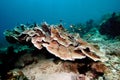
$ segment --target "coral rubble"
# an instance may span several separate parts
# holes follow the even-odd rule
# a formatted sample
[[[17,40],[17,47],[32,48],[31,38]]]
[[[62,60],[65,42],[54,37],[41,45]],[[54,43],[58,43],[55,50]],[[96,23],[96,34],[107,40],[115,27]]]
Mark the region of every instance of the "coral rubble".
[[[8,72],[6,76],[6,80],[28,80],[26,76],[24,75],[22,71],[15,69],[17,70],[12,70]]]

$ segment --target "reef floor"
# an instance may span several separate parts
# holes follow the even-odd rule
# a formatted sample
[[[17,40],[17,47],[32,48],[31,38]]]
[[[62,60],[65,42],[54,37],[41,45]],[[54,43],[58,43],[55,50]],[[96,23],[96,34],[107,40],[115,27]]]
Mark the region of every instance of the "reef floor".
[[[101,43],[99,42],[100,49],[106,52],[106,57],[110,59],[109,60],[103,63],[99,62],[93,62],[88,59],[80,60],[72,62],[73,61],[63,61],[57,58],[50,57],[46,57],[42,54],[43,55],[39,54],[33,56],[32,54],[25,54],[19,58],[19,59],[16,63],[16,67],[19,67],[9,71],[7,74],[8,79],[6,80],[120,80],[120,42],[108,40],[108,41],[101,42]],[[24,76],[26,77],[19,77],[21,76],[25,75]],[[98,43],[95,43],[94,41],[94,45]],[[16,77],[17,75],[18,79]],[[15,75],[10,75],[13,74]],[[22,69],[21,67],[22,65]]]

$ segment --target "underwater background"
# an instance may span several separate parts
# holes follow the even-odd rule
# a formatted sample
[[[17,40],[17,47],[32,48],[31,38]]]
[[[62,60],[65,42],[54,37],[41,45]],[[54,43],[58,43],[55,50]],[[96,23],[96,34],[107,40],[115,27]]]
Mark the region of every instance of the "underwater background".
[[[120,80],[120,0],[0,0],[0,80]]]
[[[36,23],[40,23],[45,21],[49,23],[50,24],[56,24],[60,23],[60,21],[67,27],[72,24],[76,24],[80,22],[83,23],[90,19],[97,20],[101,18],[104,14],[113,13],[111,12],[116,12],[120,11],[120,1],[118,0],[0,0],[0,38],[0,45],[6,45],[2,43],[5,42],[5,41],[3,35],[3,31],[7,30],[5,29],[10,29],[16,26],[16,25],[23,24],[28,24],[36,22]]]

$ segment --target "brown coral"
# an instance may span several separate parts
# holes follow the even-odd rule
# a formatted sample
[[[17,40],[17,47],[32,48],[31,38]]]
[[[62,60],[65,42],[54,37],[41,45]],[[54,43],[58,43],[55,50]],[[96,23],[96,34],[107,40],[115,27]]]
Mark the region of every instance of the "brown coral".
[[[43,23],[40,28],[38,25],[37,27],[29,28],[29,30],[26,30],[21,33],[17,38],[20,42],[21,40],[24,41],[28,41],[30,40],[35,47],[39,49],[42,49],[44,47],[52,54],[64,60],[70,60],[81,59],[87,57],[88,57],[95,61],[103,61],[107,60],[100,55],[103,55],[100,51],[96,49],[88,43],[82,40],[78,34],[71,34],[66,31],[65,30],[62,25],[57,26],[53,25],[48,26],[46,23]]]
[[[91,67],[92,69],[93,70],[94,70],[99,73],[105,73],[108,69],[105,65],[100,62],[96,62],[98,63],[93,63]]]

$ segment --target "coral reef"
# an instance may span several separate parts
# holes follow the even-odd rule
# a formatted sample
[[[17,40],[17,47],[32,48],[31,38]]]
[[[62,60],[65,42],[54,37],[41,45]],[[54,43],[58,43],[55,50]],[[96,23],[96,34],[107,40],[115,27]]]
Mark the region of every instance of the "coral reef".
[[[33,48],[29,46],[25,45],[17,44],[11,44],[13,45],[9,45],[9,46],[4,48],[0,48],[0,75],[2,79],[0,80],[4,80],[5,76],[6,78],[5,73],[6,75],[8,71],[15,68],[20,68],[24,67],[24,66],[29,64],[35,61],[33,59],[29,59],[30,56],[22,56],[25,54],[27,55],[28,53],[32,53],[34,49],[34,46]],[[21,58],[22,57],[26,58],[27,57],[27,59],[26,60],[22,59],[24,60],[22,61],[18,59]]]
[[[33,80],[38,80],[42,79],[47,80],[61,80],[57,77],[59,76],[61,79],[78,80],[85,80],[96,79],[100,76],[102,76],[105,72],[106,74],[107,67],[101,62],[107,61],[107,59],[105,56],[105,54],[95,47],[87,42],[82,40],[79,35],[80,34],[75,33],[71,33],[64,29],[64,28],[61,24],[59,25],[49,25],[46,23],[42,23],[42,25],[40,26],[36,24],[34,24],[29,26],[23,25],[18,26],[20,27],[16,27],[12,30],[6,30],[4,33],[5,37],[6,35],[6,39],[11,45],[10,47],[6,49],[7,50],[7,55],[4,56],[3,62],[2,66],[10,65],[12,67],[10,67],[1,75],[7,75],[10,69],[11,70],[15,68],[19,68],[25,75],[28,79]],[[14,76],[10,76],[9,79],[14,78]],[[11,62],[7,61],[10,60],[11,57]],[[4,76],[2,77],[6,79],[6,77]],[[19,76],[18,78],[22,75],[17,75]],[[4,62],[4,59],[7,59],[7,60],[5,60]],[[11,51],[12,55],[10,53]]]
[[[115,11],[112,15],[111,13],[111,16],[108,16],[110,17],[104,20],[103,21],[100,25],[100,29],[99,30],[101,34],[107,35],[114,38],[115,37],[120,35],[120,30],[119,32],[120,28],[120,13],[115,13]]]
[[[105,73],[103,77],[104,77],[105,80],[115,80],[113,79],[119,80],[120,78],[120,42],[115,40],[110,40],[104,41],[106,40],[103,41],[98,43],[98,41],[96,44],[100,46],[101,51],[104,51],[106,55],[106,58],[107,56],[109,60],[104,63],[108,68],[110,70],[106,72],[108,73]],[[96,43],[94,42],[93,40],[94,44]]]
[[[69,32],[68,30],[64,29],[63,25],[48,25],[47,23],[43,23],[39,25],[35,23],[31,25],[23,25],[23,24],[17,27],[16,27],[12,30],[6,30],[4,33],[6,40],[10,43],[11,43],[9,47],[7,48],[1,48],[0,51],[0,79],[5,80],[17,79],[34,80],[115,80],[113,79],[119,80],[120,78],[120,47],[119,36],[114,39],[114,40],[104,35],[101,35],[98,29],[94,23],[92,19],[84,25],[81,24],[76,27],[72,26],[74,29],[73,33]],[[74,33],[77,32],[82,33],[82,38],[85,40],[82,40],[78,33]],[[109,19],[111,17],[107,17],[107,19],[105,19],[105,24]],[[78,28],[83,25],[82,31]],[[116,17],[117,16],[119,14],[115,14]],[[20,70],[15,70],[17,68]],[[13,75],[14,73],[18,75]],[[89,28],[86,27],[88,26]]]
[[[62,80],[66,79],[73,80],[79,80],[81,79],[86,80],[93,79],[97,78],[97,77],[102,75],[106,72],[104,66],[105,65],[100,62],[98,63],[99,62],[94,62],[94,61],[88,58],[83,59],[79,60],[71,61],[73,62],[69,61],[63,61],[60,59],[54,57],[50,58],[48,58],[50,56],[45,54],[49,52],[45,52],[45,49],[39,50],[37,49],[30,53],[25,52],[27,51],[29,49],[24,49],[26,50],[22,52],[18,52],[24,55],[21,55],[21,57],[18,53],[17,55],[20,57],[14,62],[16,63],[11,65],[14,66],[8,70],[6,74],[4,74],[5,76],[6,77],[2,80],[11,79],[19,79],[24,78],[23,75],[19,74],[20,73],[24,73],[24,74],[27,78],[29,80]],[[19,70],[14,70],[14,68],[19,68]],[[98,65],[96,64],[101,64],[97,66],[97,67],[93,65]],[[9,65],[10,68],[10,64],[7,64],[5,65]],[[101,68],[96,68],[99,66]],[[24,52],[26,53],[24,54],[22,53]],[[48,57],[46,57],[47,55]],[[14,74],[16,75],[13,75]]]
[[[6,30],[4,33],[5,36],[7,41],[10,43],[16,43],[17,42],[16,39],[17,35],[18,35],[23,31],[27,29],[27,27],[25,25],[21,24],[20,27],[15,27],[14,30]],[[11,37],[11,35],[12,35],[12,36]]]
[[[92,34],[89,38],[86,39],[87,38],[83,38],[85,39],[89,42],[93,45],[99,48],[100,50],[101,51],[105,53],[107,58],[110,60],[107,61],[103,63],[107,66],[108,69],[110,70],[106,71],[108,73],[106,73],[101,77],[100,77],[96,80],[105,80],[103,79],[108,80],[115,80],[113,79],[119,80],[120,78],[120,73],[119,75],[120,71],[120,66],[119,68],[120,64],[120,41],[117,39],[112,39],[100,34],[96,28],[96,31],[93,31],[95,32],[93,36]],[[94,33],[92,32],[88,32],[89,34]],[[98,66],[97,68],[99,68]]]
[[[15,35],[10,35],[8,36],[13,36],[16,40],[22,43],[23,42],[28,42],[32,41],[31,42],[36,48],[41,49],[44,47],[52,54],[64,60],[69,60],[82,59],[86,57],[88,57],[95,61],[105,61],[107,60],[104,55],[103,53],[102,53],[98,50],[88,43],[82,40],[78,34],[71,34],[65,31],[65,30],[62,25],[48,25],[47,23],[43,23],[41,26],[41,27],[37,25],[36,26],[23,31],[18,35],[14,36]]]
[[[90,80],[95,79],[102,74],[103,75],[106,71],[104,70],[107,70],[105,66],[105,65],[100,62],[99,63],[97,62],[90,62],[92,61],[85,59],[87,60],[80,61],[82,60],[78,61],[75,61],[71,62],[67,61],[63,61],[59,60],[60,61],[56,63],[54,62],[55,60],[53,58],[49,59],[44,58],[46,57],[40,56],[42,57],[38,58],[38,62],[37,63],[33,63],[30,65],[29,65],[22,69],[21,70],[27,77],[30,80],[67,80],[65,79],[72,80]],[[98,66],[98,64],[100,68],[97,68]],[[95,66],[96,64],[97,66]]]

